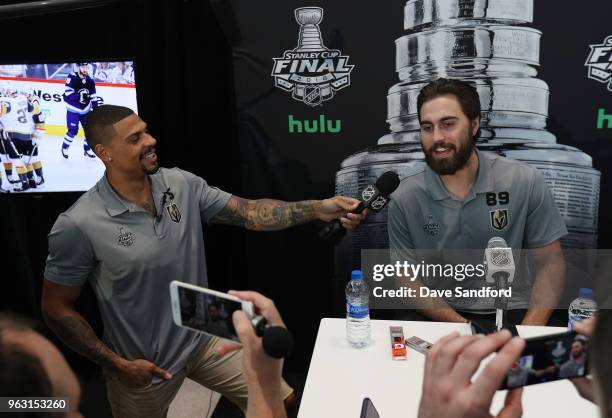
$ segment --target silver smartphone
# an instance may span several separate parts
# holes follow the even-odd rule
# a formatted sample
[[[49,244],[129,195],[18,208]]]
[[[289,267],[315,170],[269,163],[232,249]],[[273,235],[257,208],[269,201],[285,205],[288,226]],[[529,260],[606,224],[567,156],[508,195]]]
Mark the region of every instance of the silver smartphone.
[[[243,310],[250,319],[254,317],[254,308],[251,302],[241,300],[235,296],[205,288],[173,280],[170,284],[170,291],[173,319],[176,325],[197,331],[206,333],[230,340],[239,341],[232,322],[232,315],[235,310]]]

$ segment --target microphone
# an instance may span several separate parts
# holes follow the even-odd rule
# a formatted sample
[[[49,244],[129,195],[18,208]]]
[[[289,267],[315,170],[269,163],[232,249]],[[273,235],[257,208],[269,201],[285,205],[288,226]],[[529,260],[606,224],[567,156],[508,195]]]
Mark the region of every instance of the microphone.
[[[485,253],[484,262],[486,270],[486,283],[498,283],[501,281],[505,281],[506,285],[513,282],[516,268],[513,256],[512,249],[508,247],[506,241],[500,237],[494,237],[489,240]]]
[[[498,290],[506,290],[509,283],[513,282],[515,271],[515,264],[512,251],[508,246],[505,240],[500,237],[494,237],[489,240],[485,253],[484,263],[486,267],[486,283],[495,283]],[[496,317],[496,328],[499,332],[504,326],[504,312],[508,306],[508,297],[501,295],[495,299]]]
[[[252,319],[256,335],[262,338],[262,345],[265,352],[271,357],[277,359],[286,357],[292,350],[294,344],[292,334],[285,328],[278,326],[270,326],[265,318],[258,316]]]
[[[400,182],[398,174],[392,171],[387,171],[380,176],[376,181],[374,185],[370,184],[361,192],[360,202],[357,208],[350,212],[356,214],[362,213],[365,209],[370,208],[375,212],[379,212],[389,203],[390,199],[389,195],[393,193],[397,188]],[[341,224],[340,220],[335,219],[330,222],[319,232],[319,236],[322,240],[329,241],[335,244],[345,235],[346,229]]]

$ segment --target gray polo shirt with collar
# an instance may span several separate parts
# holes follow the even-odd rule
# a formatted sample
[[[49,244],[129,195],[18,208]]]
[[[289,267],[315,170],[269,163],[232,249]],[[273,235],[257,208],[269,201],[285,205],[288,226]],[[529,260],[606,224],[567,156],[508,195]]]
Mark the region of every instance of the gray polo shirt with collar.
[[[208,286],[202,223],[210,221],[227,203],[231,195],[207,184],[203,179],[183,170],[162,168],[150,177],[152,192],[158,215],[154,217],[144,209],[119,197],[105,176],[70,208],[59,216],[49,235],[49,252],[44,276],[46,280],[65,286],[81,286],[89,279],[96,295],[104,326],[104,340],[114,352],[130,360],[144,358],[173,373],[182,369],[186,363],[209,338],[206,334],[201,334],[176,326],[172,318],[169,284],[173,279],[201,286]]]
[[[390,247],[395,258],[410,259],[412,252],[402,250],[421,249],[449,250],[472,249],[477,251],[480,262],[490,237],[503,237],[512,249],[536,248],[547,245],[567,234],[566,227],[543,177],[535,167],[522,162],[502,157],[496,154],[477,150],[479,169],[473,186],[466,198],[461,201],[447,191],[440,177],[425,164],[403,179],[392,197],[388,212],[388,228]],[[517,275],[521,278],[513,284],[513,296],[509,305],[510,309],[527,308],[534,275],[524,270]],[[454,309],[493,309],[493,299],[470,300],[463,298],[451,298],[446,300]],[[466,279],[458,284],[466,289],[483,287],[483,281]],[[442,288],[442,279],[433,283],[425,283],[430,287]]]

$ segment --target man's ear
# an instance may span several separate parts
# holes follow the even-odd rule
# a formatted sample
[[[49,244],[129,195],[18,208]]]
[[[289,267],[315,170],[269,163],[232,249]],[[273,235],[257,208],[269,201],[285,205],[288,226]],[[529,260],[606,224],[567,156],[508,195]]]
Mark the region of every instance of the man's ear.
[[[478,131],[480,127],[480,118],[478,117],[470,121],[472,132],[472,136],[475,136]]]
[[[99,143],[95,145],[94,150],[95,154],[104,162],[108,162],[111,161],[111,157],[106,147],[102,144]]]

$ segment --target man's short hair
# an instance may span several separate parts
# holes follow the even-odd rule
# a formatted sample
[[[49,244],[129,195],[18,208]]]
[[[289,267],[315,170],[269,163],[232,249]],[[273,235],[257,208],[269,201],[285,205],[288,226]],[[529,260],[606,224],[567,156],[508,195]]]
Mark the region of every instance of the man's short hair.
[[[108,145],[115,133],[112,125],[135,113],[131,109],[123,106],[111,105],[103,105],[94,109],[88,114],[87,119],[84,125],[84,131],[87,142],[91,149],[95,150],[95,145],[98,144]]]
[[[608,309],[600,309],[597,314],[597,318],[590,344],[591,364],[597,376],[597,380],[601,391],[603,404],[602,408],[601,417],[612,418],[612,381],[609,376],[612,376],[612,361],[610,358],[610,347],[612,347],[612,310]]]
[[[480,120],[481,112],[480,99],[477,90],[470,83],[456,79],[439,78],[431,82],[421,89],[417,99],[417,109],[419,121],[421,120],[421,109],[424,103],[435,98],[446,95],[452,95],[456,97],[464,114],[471,120],[478,119]],[[476,138],[479,136],[480,128],[475,137]]]
[[[24,350],[22,346],[6,341],[6,332],[33,330],[32,323],[19,316],[7,314],[0,314],[0,396],[21,397],[46,397],[53,396],[52,387],[46,372],[39,359]],[[23,412],[22,417],[31,416]],[[41,418],[48,415],[37,414]]]

